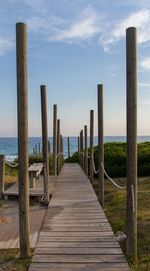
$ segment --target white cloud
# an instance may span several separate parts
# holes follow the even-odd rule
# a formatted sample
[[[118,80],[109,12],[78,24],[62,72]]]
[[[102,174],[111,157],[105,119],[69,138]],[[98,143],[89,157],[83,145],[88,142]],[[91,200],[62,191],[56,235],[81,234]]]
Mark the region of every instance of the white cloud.
[[[90,7],[92,6],[89,6],[83,10],[78,16],[78,18],[69,21],[60,17],[47,15],[44,17],[40,17],[36,16],[29,19],[27,21],[30,31],[32,31],[37,32],[42,34],[46,34],[46,38],[50,41],[63,41],[71,43],[73,42],[78,43],[85,41],[85,40],[93,38],[94,36],[102,31],[99,15],[98,17],[97,13]]]
[[[138,85],[143,88],[150,88],[150,83],[139,82]]]
[[[7,52],[14,47],[14,43],[11,41],[7,39],[1,38],[0,36],[0,56]]]
[[[65,29],[59,30],[55,34],[50,36],[49,40],[54,41],[68,41],[70,42],[75,40],[76,41],[83,41],[93,37],[101,31],[101,28],[99,24],[99,20],[97,15],[95,11],[89,7],[85,9],[80,16],[79,20],[75,21],[69,25],[70,26]]]
[[[150,105],[150,100],[146,100],[148,101],[140,101],[140,104],[146,105]]]
[[[84,9],[74,18],[68,19],[61,17],[53,15],[49,15],[49,9],[44,16],[38,16],[37,14],[29,19],[27,21],[30,30],[43,34],[45,34],[47,40],[51,41],[60,42],[79,43],[79,44],[90,39],[97,37],[97,41],[99,38],[99,43],[103,48],[107,52],[122,39],[125,35],[126,28],[133,26],[137,28],[138,32],[137,33],[138,42],[144,44],[150,40],[150,9],[142,9],[136,12],[130,14],[130,15],[123,19],[118,20],[110,18],[110,24],[107,16],[99,15],[95,9],[90,5]],[[26,3],[36,7],[36,1],[34,0],[30,1],[26,0]],[[40,8],[41,0],[38,0],[38,5]]]
[[[146,70],[150,70],[150,57],[146,58],[143,58],[140,62],[140,68],[145,71]]]
[[[123,20],[118,21],[114,23],[112,23],[111,28],[109,25],[109,29],[105,29],[105,31],[100,37],[99,41],[101,45],[104,49],[105,51],[109,51],[109,50],[113,44],[114,45],[124,37],[125,35],[126,28],[131,27],[136,27],[138,30],[137,36],[138,40],[139,43],[143,43],[149,41],[150,41],[150,10],[148,9],[144,9],[137,12],[131,14],[126,18]]]
[[[39,33],[46,34],[47,36],[48,37],[50,33],[54,33],[58,31],[58,28],[61,28],[65,23],[66,22],[62,19],[58,17],[54,16],[50,16],[47,18],[32,17],[32,18],[27,20],[27,23],[30,31],[33,31]]]

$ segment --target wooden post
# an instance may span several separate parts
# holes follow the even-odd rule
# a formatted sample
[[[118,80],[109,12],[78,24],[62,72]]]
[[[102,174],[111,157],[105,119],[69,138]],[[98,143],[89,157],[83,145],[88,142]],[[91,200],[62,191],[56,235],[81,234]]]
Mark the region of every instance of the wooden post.
[[[85,125],[84,128],[84,139],[85,137],[84,143],[85,141],[84,148],[84,170],[86,175],[88,176],[88,149],[87,134],[87,125]]]
[[[93,170],[94,154],[94,144],[93,146],[94,142],[94,110],[90,110],[90,178],[91,182],[93,182],[94,174]]]
[[[53,175],[57,175],[57,106],[55,103],[53,106]]]
[[[61,156],[60,164],[60,168],[62,168],[63,164],[63,138],[61,134],[60,137],[60,150],[61,154],[60,158]]]
[[[48,185],[49,179],[49,163],[48,146],[48,135],[47,118],[47,109],[46,92],[46,87],[45,85],[41,85],[41,108],[42,126],[42,134],[43,152],[43,158],[44,176],[44,199],[43,201],[44,205],[48,205],[49,201],[49,189]]]
[[[38,153],[40,154],[41,153],[40,144],[39,142],[38,144]]]
[[[99,170],[98,179],[98,185],[99,189],[98,198],[100,203],[103,208],[104,205],[104,174],[102,166],[102,163],[104,166],[104,148],[103,131],[103,85],[98,85],[98,121],[98,172]]]
[[[78,161],[80,164],[80,137],[77,137],[78,151]]]
[[[57,167],[58,175],[60,171],[60,119],[58,119],[57,122],[57,157],[58,155],[57,160],[57,164],[58,166]]]
[[[48,139],[48,150],[50,156],[51,147],[50,146],[50,141]]]
[[[30,172],[29,174],[30,188],[35,188],[35,179],[36,181],[35,173],[34,172]]]
[[[4,155],[0,155],[0,199],[3,199],[4,188],[5,182],[5,156]]]
[[[81,133],[80,131],[79,138],[79,163],[81,167]]]
[[[68,156],[70,159],[70,138],[69,137],[67,138],[68,142]]]
[[[84,168],[84,155],[83,150],[84,152],[83,145],[83,130],[81,130],[80,145],[81,143],[81,166],[83,170]]]
[[[16,52],[17,62],[16,60],[17,66],[17,98],[18,120],[18,169],[19,191],[19,226],[20,248],[20,256],[22,259],[30,256],[29,230],[29,187],[28,164],[28,101],[27,78],[27,31],[25,23],[16,23]]]
[[[64,163],[64,143],[63,136],[61,136],[61,145],[62,159],[62,167]]]
[[[136,259],[137,253],[137,59],[136,36],[136,28],[132,27],[126,30],[126,57],[127,89],[127,219],[126,217],[127,225],[127,255]]]
[[[35,144],[35,152],[37,155],[37,151],[38,147],[37,149],[37,144]]]

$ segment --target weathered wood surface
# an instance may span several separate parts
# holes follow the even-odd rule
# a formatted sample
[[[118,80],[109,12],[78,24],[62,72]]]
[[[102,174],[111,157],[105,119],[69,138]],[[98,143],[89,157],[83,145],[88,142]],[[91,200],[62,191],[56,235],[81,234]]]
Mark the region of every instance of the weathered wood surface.
[[[16,208],[1,208],[0,211],[0,251],[8,249],[18,249],[19,247],[19,224],[18,209]],[[42,207],[30,207],[30,247],[34,249],[37,241],[38,235],[46,210],[46,209]]]
[[[43,169],[43,163],[35,163],[31,165],[28,170],[29,172],[29,178],[30,184],[30,188],[35,188],[36,177],[37,179],[41,173]]]
[[[35,187],[36,188],[29,188],[29,196],[31,197],[36,196],[34,197],[39,197],[43,195],[44,191],[43,186],[43,176],[40,176],[38,180],[36,180]],[[3,195],[6,196],[18,196],[18,182],[16,183],[11,186],[6,190],[4,191]],[[57,176],[50,176],[49,181],[49,189],[50,195],[52,194],[54,190],[54,186],[57,178]]]
[[[28,170],[30,172],[34,172],[38,173],[38,176],[42,171],[43,167],[43,163],[35,163],[31,165]]]
[[[52,271],[62,270],[69,271],[77,271],[82,270],[87,271],[104,270],[106,271],[129,270],[129,268],[125,258],[113,233],[104,213],[100,205],[90,182],[78,164],[65,164],[58,178],[56,186],[46,214],[44,220],[39,236],[32,261],[29,271],[35,271],[39,270],[43,271],[47,270]]]

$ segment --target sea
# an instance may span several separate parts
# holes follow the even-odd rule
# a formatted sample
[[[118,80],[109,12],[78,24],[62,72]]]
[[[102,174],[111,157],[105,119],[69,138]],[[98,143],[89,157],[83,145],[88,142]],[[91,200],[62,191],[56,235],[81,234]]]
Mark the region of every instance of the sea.
[[[15,137],[1,137],[0,140],[0,154],[1,154],[5,155],[5,159],[9,161],[12,161],[17,158],[18,154],[18,149],[17,138]],[[36,144],[40,143],[41,147],[42,145],[42,138],[40,137],[30,137],[29,140],[29,154],[32,154]],[[104,138],[104,142],[124,142],[126,141],[126,137],[124,136],[105,136]],[[71,155],[75,152],[76,152],[78,148],[78,144],[77,137],[73,136],[71,137],[70,138],[70,151]],[[66,157],[68,156],[68,152],[67,137],[65,137],[63,138],[64,150],[64,157]],[[141,142],[149,142],[150,140],[150,136],[138,136],[137,139],[138,143]],[[50,145],[50,150],[52,153],[52,150],[53,140],[51,136],[49,139]],[[94,137],[94,145],[97,145],[98,141],[98,137]],[[89,137],[88,139],[88,146],[89,144]]]

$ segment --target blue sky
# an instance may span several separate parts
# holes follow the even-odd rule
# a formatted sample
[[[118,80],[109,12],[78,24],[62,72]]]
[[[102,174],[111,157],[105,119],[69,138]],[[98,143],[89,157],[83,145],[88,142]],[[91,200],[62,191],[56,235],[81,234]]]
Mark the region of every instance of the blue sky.
[[[86,124],[89,126],[89,113],[90,109],[95,109],[95,136],[97,132],[97,84],[104,84],[104,125],[105,135],[126,135],[126,101],[125,46],[125,31],[128,26],[135,26],[138,30],[138,135],[150,135],[150,123],[149,125],[150,114],[150,5],[149,0],[116,0],[112,1],[108,0],[24,0],[1,0],[0,19],[0,91],[1,95],[0,104],[0,136],[15,136],[17,132],[16,67],[15,42],[15,26],[16,22],[21,21],[27,23],[28,31],[28,77],[29,121],[29,136],[41,136],[41,131],[40,84],[47,84],[49,132],[52,136],[52,107],[54,103],[58,104],[58,114],[61,120],[61,127],[63,135],[77,135],[82,127]]]

